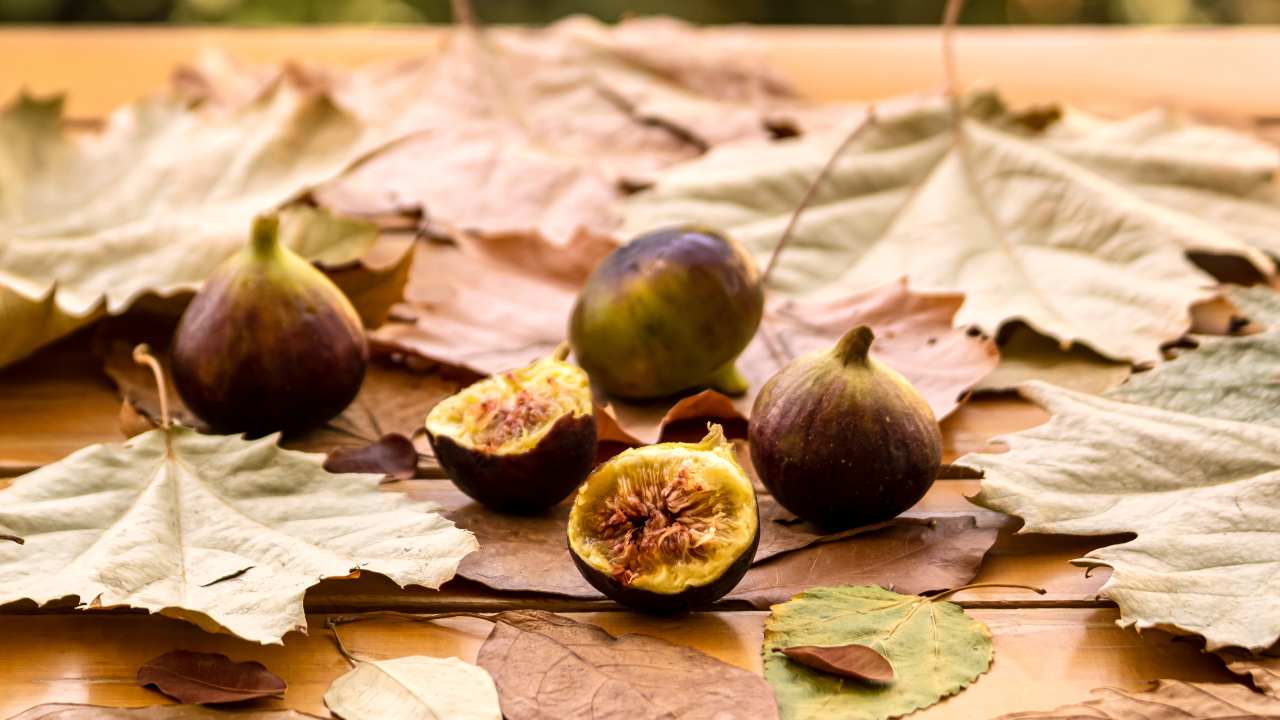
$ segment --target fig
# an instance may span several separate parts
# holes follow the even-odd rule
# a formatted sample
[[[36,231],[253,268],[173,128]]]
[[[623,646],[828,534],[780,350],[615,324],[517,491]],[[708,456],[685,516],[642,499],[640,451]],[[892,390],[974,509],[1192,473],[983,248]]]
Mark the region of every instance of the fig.
[[[567,530],[569,552],[586,581],[606,596],[633,609],[654,612],[677,612],[708,605],[731,591],[748,571],[759,543],[760,527],[757,502],[751,481],[735,459],[734,452],[719,425],[713,425],[700,443],[665,443],[626,450],[597,468],[581,487],[571,509]]]
[[[870,328],[858,326],[844,335],[832,349],[801,356],[783,368],[763,386],[753,406],[749,429],[750,452],[757,475],[778,502],[796,516],[836,531],[889,520],[909,508],[923,497],[935,479],[940,466],[942,447],[940,428],[928,403],[906,378],[869,355],[874,336]]]
[[[747,384],[733,363],[753,337],[762,317],[764,296],[760,275],[749,253],[735,241],[710,229],[687,226],[657,230],[640,236],[612,252],[593,271],[578,296],[570,321],[569,334],[575,357],[597,385],[610,395],[631,399],[663,398],[694,387],[710,386],[736,396],[747,390]]]
[[[342,291],[318,269],[279,242],[279,220],[275,214],[256,217],[248,246],[215,269],[183,313],[176,330],[171,350],[173,382],[186,405],[201,419],[219,432],[244,432],[256,435],[277,431],[293,431],[318,426],[344,410],[359,392],[370,354],[359,315]]]
[[[584,480],[594,465],[597,439],[596,424],[589,381],[585,371],[566,362],[568,346],[563,344],[556,352],[525,367],[500,373],[479,381],[438,403],[426,418],[426,433],[439,463],[461,491],[490,508],[508,512],[532,512],[555,505],[570,495]]]

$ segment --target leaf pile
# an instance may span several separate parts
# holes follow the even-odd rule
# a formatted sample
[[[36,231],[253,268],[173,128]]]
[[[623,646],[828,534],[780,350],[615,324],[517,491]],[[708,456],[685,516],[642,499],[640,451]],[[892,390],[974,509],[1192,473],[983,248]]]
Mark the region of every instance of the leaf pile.
[[[765,681],[754,673],[727,664],[694,649],[675,645],[657,638],[634,634],[615,637],[600,628],[542,611],[520,610],[497,614],[493,630],[480,649],[477,663],[492,674],[501,698],[503,715],[509,720],[542,720],[546,718],[590,718],[623,717],[645,720],[680,718],[691,720],[765,720],[778,717],[777,707]]]
[[[993,657],[991,634],[985,625],[968,617],[959,606],[946,601],[900,594],[873,586],[811,588],[785,603],[774,606],[765,626],[764,673],[775,693],[783,720],[835,717],[866,720],[900,716],[931,705],[967,686],[988,669]],[[775,651],[800,646],[840,646],[851,644],[868,646],[891,662],[895,677],[887,684],[852,681],[807,667]]]
[[[909,271],[912,286],[923,291],[964,293],[956,324],[977,326],[990,335],[1014,318],[1062,344],[1081,343],[1111,359],[1143,363],[1159,361],[1161,344],[1179,338],[1190,325],[1189,307],[1214,296],[1212,277],[1188,261],[1187,254],[1233,257],[1257,274],[1272,274],[1280,210],[1272,181],[1280,164],[1275,148],[1253,138],[1195,125],[1158,111],[1111,123],[1077,113],[1016,113],[996,96],[986,92],[969,96],[959,116],[944,97],[888,101],[861,119],[863,125],[817,193],[771,278],[774,290],[795,296],[862,290]],[[777,144],[743,144],[723,148],[664,173],[652,190],[629,199],[624,234],[692,217],[736,236],[762,259],[770,255],[789,217],[845,134],[829,133]]]
[[[453,576],[460,560],[476,548],[475,538],[435,513],[433,505],[410,502],[403,494],[378,492],[379,475],[331,475],[320,468],[321,457],[279,449],[274,435],[251,441],[237,437],[205,435],[179,426],[143,433],[120,446],[94,445],[21,477],[0,492],[0,533],[24,537],[25,545],[0,544],[0,604],[28,598],[40,604],[75,595],[87,607],[133,606],[190,620],[208,631],[223,629],[257,643],[280,643],[286,632],[306,629],[302,598],[307,588],[322,580],[367,571],[383,574],[402,586],[413,584],[436,588]]]
[[[983,473],[982,489],[975,502],[1025,519],[1024,532],[1088,535],[1135,533],[1135,540],[1090,552],[1079,564],[1110,566],[1114,572],[1100,592],[1120,605],[1122,624],[1203,635],[1210,650],[1234,645],[1260,652],[1280,640],[1280,382],[1280,296],[1265,287],[1231,292],[1230,299],[1253,319],[1270,327],[1265,333],[1236,338],[1201,338],[1199,347],[1096,398],[1038,383],[1025,387],[1022,394],[1054,414],[1048,424],[1003,438],[1011,450],[1001,455],[968,455],[955,464]]]

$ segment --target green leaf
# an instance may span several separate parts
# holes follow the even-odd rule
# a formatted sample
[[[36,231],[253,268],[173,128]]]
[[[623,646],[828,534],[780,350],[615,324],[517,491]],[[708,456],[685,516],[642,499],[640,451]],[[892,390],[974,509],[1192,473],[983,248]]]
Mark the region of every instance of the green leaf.
[[[1111,566],[1114,572],[1100,592],[1120,605],[1122,625],[1203,635],[1210,650],[1237,645],[1260,652],[1280,638],[1280,333],[1280,296],[1264,287],[1231,292],[1230,299],[1256,321],[1273,328],[1260,334],[1235,338],[1203,338],[1199,347],[1096,398],[1036,382],[1023,387],[1022,394],[1054,414],[1048,424],[1006,437],[1009,453],[965,456],[955,464],[985,475],[976,503],[1025,519],[1024,532],[1088,535],[1137,534],[1135,540],[1094,550],[1076,563]]]
[[[764,674],[773,688],[784,720],[839,717],[854,720],[873,720],[900,716],[929,706],[967,686],[988,669],[993,657],[991,633],[983,624],[967,616],[957,604],[917,596],[903,595],[874,586],[812,588],[773,608],[765,624]],[[779,654],[774,649],[806,645],[831,646],[850,644],[867,645],[888,658],[897,678],[889,685],[854,682],[810,669]]]

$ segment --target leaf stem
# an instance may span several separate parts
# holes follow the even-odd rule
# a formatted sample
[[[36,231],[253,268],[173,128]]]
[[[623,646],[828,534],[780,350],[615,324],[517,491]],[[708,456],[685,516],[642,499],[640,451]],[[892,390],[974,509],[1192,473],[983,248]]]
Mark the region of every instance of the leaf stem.
[[[961,13],[965,4],[965,0],[948,0],[944,12],[942,31],[942,43],[945,91],[954,105],[959,103],[959,87],[957,66],[955,58],[954,43],[955,30]]]
[[[147,344],[143,343],[135,347],[132,354],[133,359],[136,363],[146,365],[152,370],[158,390],[161,413],[161,426],[167,431],[171,426],[165,378],[163,369]]]
[[[980,588],[1003,588],[1022,589],[1030,591],[1040,595],[1044,595],[1048,592],[1043,588],[1025,585],[1016,584],[994,583],[982,583],[963,586],[947,590],[936,595],[929,596],[929,601],[937,601],[962,591]]]
[[[788,244],[793,235],[800,216],[811,203],[816,195],[818,189],[832,171],[837,160],[854,141],[869,127],[875,124],[875,111],[873,106],[867,109],[866,115],[841,142],[830,156],[818,174],[810,184],[800,202],[794,210],[778,243],[772,252],[761,279],[761,285],[767,286],[769,278],[777,263],[782,251]]]
[[[389,617],[420,622],[431,622],[443,619],[459,617],[469,617],[496,623],[494,616],[462,611],[430,614],[417,614],[388,610],[367,612],[359,615],[331,616],[326,619],[325,627],[331,632],[335,644],[340,654],[354,667],[361,661],[357,658],[345,647],[338,630],[338,626],[372,619]]]

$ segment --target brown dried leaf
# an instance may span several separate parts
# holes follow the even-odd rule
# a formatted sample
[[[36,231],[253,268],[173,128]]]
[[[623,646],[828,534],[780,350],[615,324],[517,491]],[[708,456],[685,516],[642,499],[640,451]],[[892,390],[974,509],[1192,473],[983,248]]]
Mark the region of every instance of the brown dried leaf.
[[[229,703],[271,697],[282,697],[287,688],[286,682],[257,661],[235,662],[225,655],[178,650],[163,654],[144,663],[137,673],[137,683],[142,687],[151,686],[182,703],[199,705]]]
[[[885,657],[874,649],[865,645],[855,644],[827,647],[810,645],[779,648],[775,651],[785,655],[792,660],[812,669],[842,677],[876,683],[888,683],[894,680],[893,667]]]
[[[193,705],[169,705],[135,708],[121,708],[90,705],[58,703],[38,705],[14,716],[9,720],[218,720],[229,716],[226,712]],[[239,720],[300,720],[320,717],[291,710],[254,710],[236,713],[233,717]]]
[[[1084,720],[1088,718],[1163,720],[1263,720],[1280,718],[1280,699],[1254,692],[1242,685],[1226,683],[1191,683],[1168,679],[1156,681],[1151,691],[1135,692],[1112,688],[1100,688],[1093,691],[1093,699],[1048,711],[1017,712],[1000,716],[997,720]]]
[[[1258,655],[1254,655],[1237,650],[1223,650],[1216,653],[1221,657],[1230,671],[1239,676],[1248,678],[1258,690],[1280,699],[1280,657]]]
[[[975,576],[985,554],[995,542],[998,530],[978,527],[974,516],[930,518],[898,518],[884,528],[835,542],[825,542],[800,552],[789,553],[753,567],[726,600],[743,600],[760,609],[782,602],[809,587],[843,585],[880,585],[900,593],[913,594],[963,585]]]
[[[491,672],[499,689],[504,716],[509,720],[545,720],[549,718],[600,718],[625,717],[637,720],[766,720],[779,717],[770,687],[757,674],[734,667],[694,649],[672,644],[657,638],[635,634],[615,637],[595,626],[581,623],[546,612],[521,610],[496,615],[494,628],[480,649],[477,664]]]
[[[398,433],[388,433],[372,443],[363,446],[339,448],[330,452],[323,466],[325,470],[335,473],[379,473],[391,479],[408,479],[414,477],[418,464],[418,452],[412,441]]]

